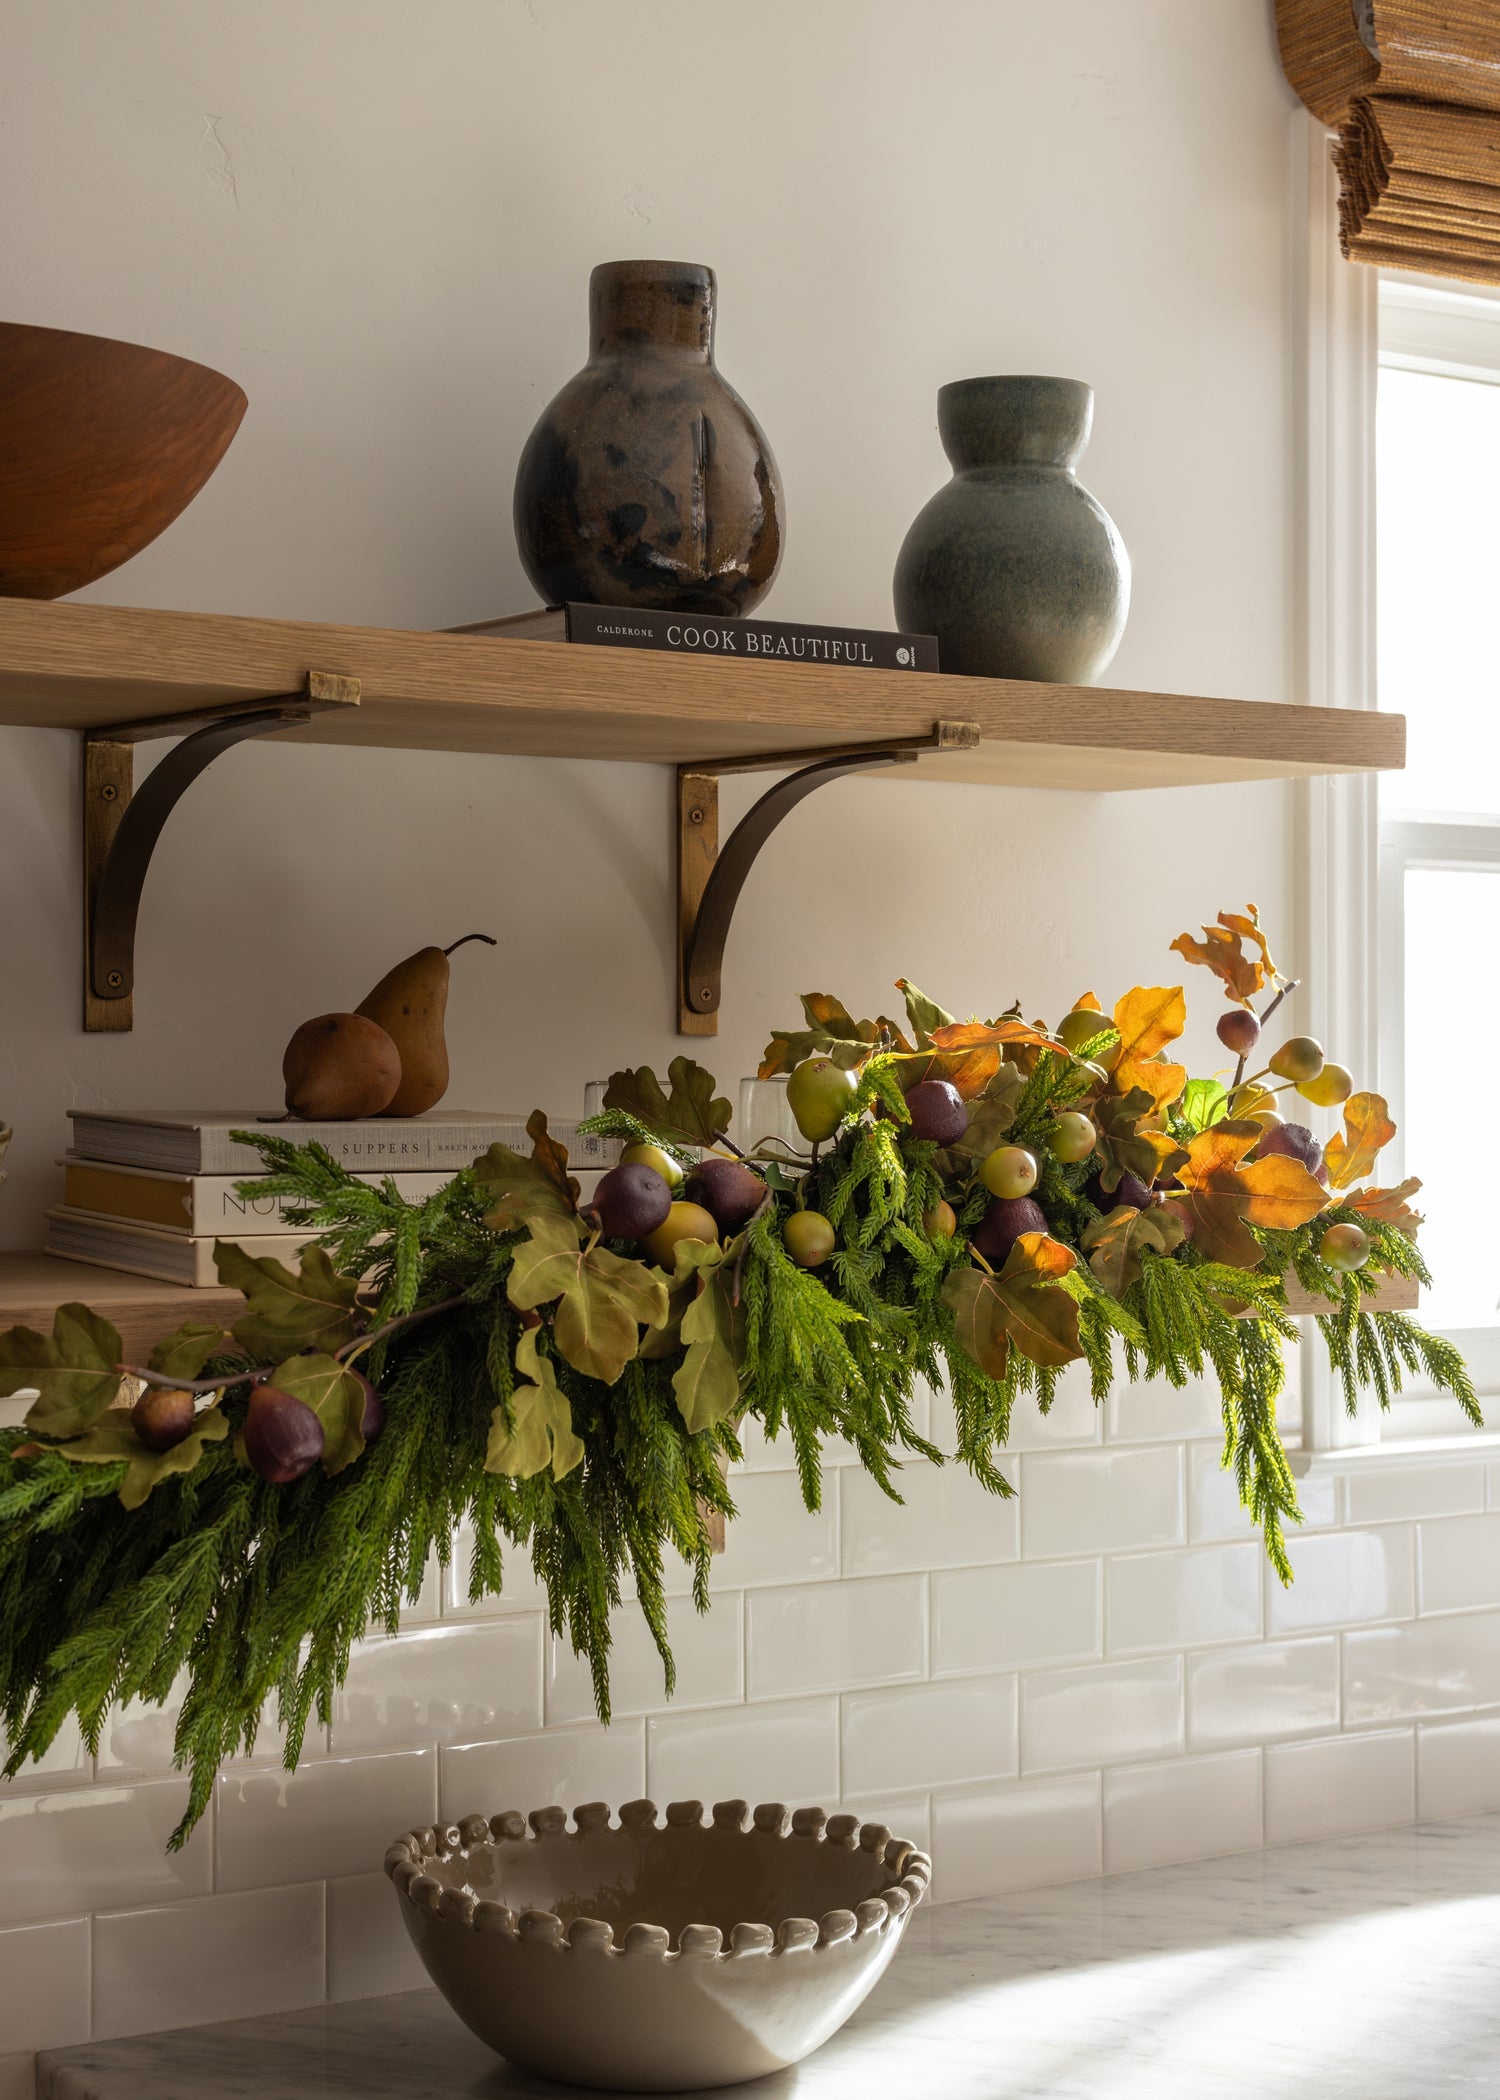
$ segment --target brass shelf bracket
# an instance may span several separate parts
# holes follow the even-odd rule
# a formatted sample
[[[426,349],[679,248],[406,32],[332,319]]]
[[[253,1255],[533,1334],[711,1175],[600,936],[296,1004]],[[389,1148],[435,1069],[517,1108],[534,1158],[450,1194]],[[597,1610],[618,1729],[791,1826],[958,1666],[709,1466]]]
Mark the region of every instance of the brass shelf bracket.
[[[886,765],[915,763],[925,752],[977,748],[979,725],[960,721],[938,721],[929,735],[792,752],[755,754],[677,766],[679,1035],[715,1035],[721,998],[723,954],[741,890],[763,847],[789,812],[826,782]],[[760,797],[719,849],[718,781],[721,774],[783,768],[797,767]]]
[[[359,705],[360,687],[356,679],[313,671],[302,692],[179,716],[116,724],[83,732],[84,1026],[86,1032],[126,1032],[133,1027],[134,949],[142,887],[162,830],[184,792],[214,760],[240,742],[308,722],[316,712]],[[136,793],[133,789],[133,745],[188,730],[147,776]]]

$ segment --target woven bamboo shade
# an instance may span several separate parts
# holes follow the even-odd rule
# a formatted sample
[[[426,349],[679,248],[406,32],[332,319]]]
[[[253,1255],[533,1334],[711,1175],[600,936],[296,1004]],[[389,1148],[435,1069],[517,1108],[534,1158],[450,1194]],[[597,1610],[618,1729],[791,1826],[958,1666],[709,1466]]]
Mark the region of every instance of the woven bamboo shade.
[[[1334,155],[1341,182],[1340,229],[1344,254],[1364,263],[1500,284],[1500,0],[1351,0],[1276,0],[1278,35],[1286,77],[1309,109],[1337,132]],[[1377,52],[1374,56],[1361,33],[1360,14]]]

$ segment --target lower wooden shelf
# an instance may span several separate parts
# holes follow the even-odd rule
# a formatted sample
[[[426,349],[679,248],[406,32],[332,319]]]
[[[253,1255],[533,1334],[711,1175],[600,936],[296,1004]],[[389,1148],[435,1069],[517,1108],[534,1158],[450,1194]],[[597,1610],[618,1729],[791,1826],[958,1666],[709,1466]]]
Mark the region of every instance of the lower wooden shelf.
[[[195,1289],[55,1256],[39,1250],[0,1251],[0,1328],[21,1324],[49,1334],[57,1306],[79,1300],[107,1319],[120,1331],[126,1360],[139,1360],[139,1354],[188,1319],[218,1319],[226,1326],[244,1310],[243,1294],[226,1288]]]
[[[1376,1291],[1367,1296],[1366,1309],[1378,1312],[1396,1311],[1407,1312],[1418,1310],[1421,1288],[1414,1279],[1388,1274],[1381,1281]],[[1292,1314],[1326,1314],[1334,1309],[1327,1300],[1309,1293],[1293,1278],[1289,1278],[1286,1286],[1287,1308]]]

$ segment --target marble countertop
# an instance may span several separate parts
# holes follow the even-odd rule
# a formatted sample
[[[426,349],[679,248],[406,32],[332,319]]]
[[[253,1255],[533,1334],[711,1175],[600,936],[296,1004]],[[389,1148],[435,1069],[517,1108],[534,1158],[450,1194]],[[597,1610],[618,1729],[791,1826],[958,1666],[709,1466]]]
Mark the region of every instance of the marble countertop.
[[[797,2069],[727,2091],[769,2100],[871,2100],[897,2094],[948,2100],[1391,2100],[1500,2093],[1500,1814],[1120,1876],[919,1911],[889,1974],[842,2034]],[[431,1990],[51,2052],[38,2059],[38,2100],[497,2100],[555,2100],[571,2090],[509,2068],[473,2039]]]

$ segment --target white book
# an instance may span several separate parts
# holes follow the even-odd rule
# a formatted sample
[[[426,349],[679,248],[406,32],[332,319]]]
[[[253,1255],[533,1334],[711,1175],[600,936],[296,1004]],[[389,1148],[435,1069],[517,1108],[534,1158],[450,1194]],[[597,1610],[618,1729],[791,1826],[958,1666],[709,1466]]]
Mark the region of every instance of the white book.
[[[497,1141],[528,1155],[532,1146],[523,1115],[440,1109],[419,1117],[312,1123],[257,1109],[188,1111],[109,1111],[72,1109],[73,1153],[92,1161],[192,1175],[251,1175],[265,1171],[261,1154],[231,1137],[233,1130],[257,1131],[299,1144],[318,1143],[349,1171],[366,1173],[460,1171]],[[567,1147],[574,1167],[604,1168],[618,1161],[621,1142],[578,1133],[576,1120],[555,1120],[551,1134]]]
[[[69,1209],[186,1236],[233,1236],[247,1231],[269,1235],[306,1231],[286,1220],[285,1211],[297,1208],[297,1199],[254,1191],[253,1178],[242,1175],[188,1175],[99,1163],[70,1154],[64,1160],[64,1205]],[[417,1204],[438,1191],[453,1178],[451,1171],[399,1172],[390,1176],[403,1200]],[[378,1185],[385,1177],[371,1173],[356,1178]]]
[[[239,1233],[192,1238],[57,1207],[47,1212],[46,1252],[65,1258],[199,1288],[219,1287],[214,1250],[221,1241],[231,1240],[253,1259],[269,1255],[295,1268],[298,1249],[317,1235]]]

